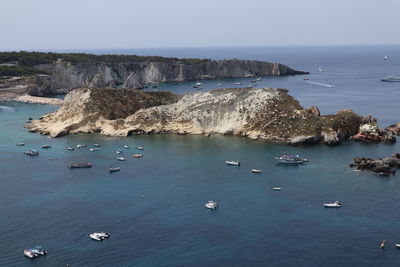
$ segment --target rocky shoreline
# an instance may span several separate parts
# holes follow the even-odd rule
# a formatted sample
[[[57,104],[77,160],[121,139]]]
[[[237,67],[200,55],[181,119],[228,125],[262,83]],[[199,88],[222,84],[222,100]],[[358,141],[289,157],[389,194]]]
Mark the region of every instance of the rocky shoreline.
[[[18,52],[2,52],[0,56],[0,63],[3,63],[3,73],[15,73],[13,77],[0,76],[0,89],[4,87],[14,91],[19,87],[24,87],[23,93],[36,96],[42,96],[58,94],[65,94],[74,89],[85,87],[97,88],[101,87],[112,88],[134,88],[139,89],[161,83],[193,81],[212,79],[259,77],[270,76],[301,75],[309,72],[298,71],[280,63],[251,60],[228,59],[223,60],[153,57],[129,55],[102,55],[62,53]],[[7,62],[8,58],[13,58],[13,62]],[[25,70],[27,73],[18,73]]]
[[[30,103],[36,104],[53,105],[60,106],[63,104],[63,100],[58,98],[41,97],[26,95],[28,94],[23,94],[25,95],[18,96],[14,97],[16,98],[9,100],[12,101],[23,103]]]
[[[170,92],[145,92],[132,89],[88,88],[81,88],[70,92],[65,98],[64,103],[57,111],[44,116],[40,120],[36,120],[26,126],[31,131],[54,137],[77,133],[91,133],[95,132],[111,136],[127,136],[135,134],[153,134],[158,133],[181,134],[229,134],[247,137],[253,139],[262,139],[275,142],[285,142],[292,145],[311,145],[321,143],[333,146],[360,134],[360,129],[376,126],[376,121],[370,117],[362,117],[350,110],[342,110],[333,115],[321,116],[317,106],[306,109],[284,89],[260,88],[244,88],[218,89],[207,92],[189,93],[182,95],[177,95]]]

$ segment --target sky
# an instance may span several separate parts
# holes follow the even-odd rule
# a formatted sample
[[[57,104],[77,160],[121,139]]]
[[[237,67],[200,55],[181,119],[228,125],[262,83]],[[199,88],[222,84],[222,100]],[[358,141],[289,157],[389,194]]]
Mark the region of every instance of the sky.
[[[0,0],[0,50],[99,49],[183,47],[255,46],[292,46],[315,45],[357,45],[400,44],[400,36],[397,32],[400,25],[400,0],[66,0]]]

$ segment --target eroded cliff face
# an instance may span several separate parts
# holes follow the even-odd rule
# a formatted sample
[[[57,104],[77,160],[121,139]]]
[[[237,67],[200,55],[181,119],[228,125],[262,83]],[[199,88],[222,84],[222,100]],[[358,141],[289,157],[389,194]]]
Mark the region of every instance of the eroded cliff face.
[[[71,90],[76,88],[87,87],[99,88],[104,87],[112,88],[116,87],[127,88],[140,88],[147,83],[153,83],[176,82],[209,79],[240,77],[271,76],[305,74],[305,72],[297,71],[278,63],[272,63],[259,61],[241,60],[223,60],[219,61],[201,61],[190,64],[177,61],[169,62],[143,62],[109,63],[80,63],[73,65],[67,62],[60,61],[49,64],[37,65],[36,68],[52,74],[47,77],[43,76],[37,78],[37,87],[31,89],[29,93],[33,95],[41,95],[61,93],[66,93]]]
[[[310,109],[303,109],[296,99],[287,94],[287,90],[266,88],[252,89],[220,89],[207,92],[191,93],[180,96],[167,92],[148,92],[126,89],[75,89],[66,96],[63,106],[57,111],[27,125],[30,131],[46,134],[56,137],[71,133],[85,133],[98,132],[102,134],[113,136],[127,136],[132,134],[155,133],[194,134],[232,134],[274,141],[292,142],[297,139],[304,141],[300,144],[313,144],[321,142],[331,142],[333,138],[337,138],[339,142],[357,133],[362,119],[351,111],[342,111],[330,116],[320,116],[316,108]]]

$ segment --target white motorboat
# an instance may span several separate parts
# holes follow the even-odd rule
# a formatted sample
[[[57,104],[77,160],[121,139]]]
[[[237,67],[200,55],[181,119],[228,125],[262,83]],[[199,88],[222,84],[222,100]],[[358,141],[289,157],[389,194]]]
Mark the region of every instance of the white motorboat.
[[[25,256],[32,259],[33,258],[37,257],[38,255],[33,252],[29,249],[25,250],[23,251],[25,252],[23,252]]]
[[[96,147],[100,147],[100,144],[97,144],[97,143],[92,146]]]
[[[240,82],[236,82],[233,84],[238,85],[242,85],[242,83]]]
[[[259,77],[255,80],[258,81],[259,81],[263,78]]]
[[[47,144],[45,144],[41,146],[43,149],[51,148],[51,145]]]
[[[400,244],[395,244],[396,248],[400,248]]]
[[[202,83],[198,82],[194,85],[197,86],[202,86]]]
[[[211,201],[208,201],[205,205],[206,208],[214,210],[218,208],[218,204],[216,202],[209,200]]]
[[[217,86],[220,87],[222,86],[222,83],[218,83]]]
[[[67,150],[72,151],[75,149],[72,147],[67,147]]]
[[[143,150],[143,147],[139,146],[135,148],[138,150]]]
[[[234,166],[240,166],[240,162],[238,161],[225,161],[227,165]]]
[[[79,144],[75,146],[78,148],[82,148],[87,146],[84,144]]]
[[[325,206],[323,207],[330,208],[339,208],[343,205],[338,201],[336,201],[332,203],[326,203],[322,204]]]
[[[142,158],[143,156],[144,155],[140,153],[138,154],[133,154],[132,157],[135,158]]]
[[[273,187],[272,189],[275,191],[280,191],[283,189],[280,187]]]
[[[99,151],[99,148],[95,147],[93,148],[88,149],[92,152]]]
[[[122,154],[124,152],[120,150],[116,150],[115,153],[118,154]]]
[[[101,241],[110,237],[111,236],[110,233],[102,232],[97,232],[89,234],[89,237],[94,240],[99,241]]]
[[[385,77],[381,79],[381,81],[386,82],[400,82],[400,76],[387,76],[389,77]]]
[[[124,145],[123,148],[128,149],[129,149],[129,146],[128,145]]]
[[[90,238],[97,241],[101,241],[105,239],[97,234],[99,233],[91,233],[93,234],[89,234]]]
[[[16,146],[25,146],[25,144],[23,143],[16,143]]]
[[[251,172],[253,173],[260,174],[263,172],[261,170],[257,169],[252,169]]]
[[[122,161],[126,161],[126,158],[125,158],[121,156],[122,157],[117,157],[117,160]]]

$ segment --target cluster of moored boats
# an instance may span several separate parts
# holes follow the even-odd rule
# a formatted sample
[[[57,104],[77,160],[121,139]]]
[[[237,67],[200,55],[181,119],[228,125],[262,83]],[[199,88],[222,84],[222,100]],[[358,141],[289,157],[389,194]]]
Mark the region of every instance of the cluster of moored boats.
[[[203,84],[200,82],[196,82],[192,87],[199,90],[203,89]],[[257,86],[257,84],[256,83],[262,79],[261,77],[257,77],[256,79],[249,81],[254,84],[252,86],[248,86],[248,87]],[[235,82],[232,84],[237,85],[242,85],[242,82]],[[223,85],[222,83],[218,83],[217,85],[218,87],[222,87]]]
[[[67,165],[67,167],[71,169],[82,168],[90,168],[92,167],[92,163],[88,162],[72,162]],[[119,161],[125,161],[128,159],[122,156],[123,152],[123,150],[122,149],[118,149],[114,152],[119,155],[116,159]],[[31,149],[26,151],[25,150],[24,154],[30,156],[39,156],[39,152],[35,149]],[[92,152],[99,151],[101,145],[96,143],[91,147],[88,150]],[[109,170],[110,173],[117,172],[121,170],[121,168],[119,167],[110,167]],[[136,153],[131,156],[134,158],[142,158],[144,154],[140,153]],[[76,148],[79,149],[87,147],[87,145],[85,144],[78,144],[77,143]],[[51,144],[45,144],[40,147],[43,149],[47,149],[51,148]],[[70,147],[65,148],[70,151],[74,151],[75,149],[74,147],[70,146]],[[141,146],[137,146],[136,149],[140,151],[144,150],[145,149]],[[16,143],[16,146],[25,146],[25,143]],[[124,145],[123,148],[125,149],[129,149],[129,145]],[[52,159],[50,156],[49,160]]]
[[[48,252],[41,247],[42,246],[36,246],[38,247],[27,249],[26,248],[23,252],[25,256],[31,259],[38,258],[36,257],[45,256],[47,253]],[[106,232],[94,232],[87,235],[93,240],[98,241],[102,241],[111,237],[111,234]]]
[[[290,165],[298,165],[303,164],[309,161],[307,158],[303,158],[298,155],[285,153],[283,155],[276,157],[275,158],[277,164]],[[339,208],[343,205],[338,201],[334,201],[336,202],[328,203],[324,203],[323,206],[327,208]],[[236,160],[238,161],[225,161],[226,164],[230,166],[241,166],[241,165],[240,161]],[[209,201],[205,206],[210,209],[217,209],[215,208],[219,206],[218,205],[214,206],[212,203],[216,203],[212,201]],[[260,174],[263,172],[259,169],[251,169],[251,173]],[[277,191],[282,191],[282,187],[272,187],[272,190]]]

